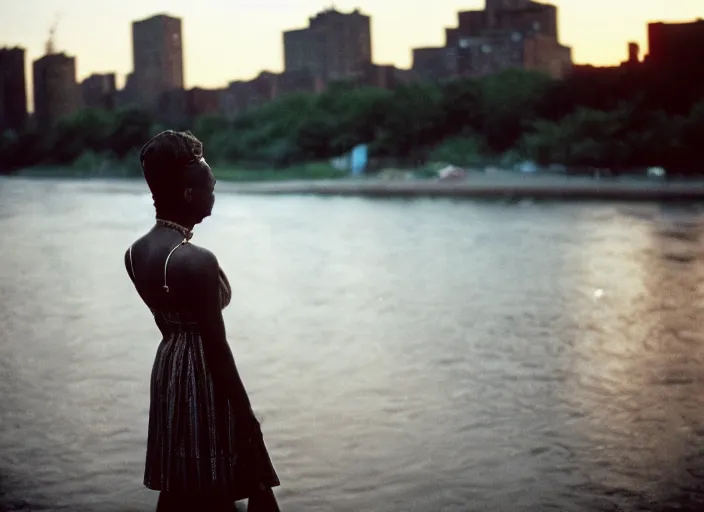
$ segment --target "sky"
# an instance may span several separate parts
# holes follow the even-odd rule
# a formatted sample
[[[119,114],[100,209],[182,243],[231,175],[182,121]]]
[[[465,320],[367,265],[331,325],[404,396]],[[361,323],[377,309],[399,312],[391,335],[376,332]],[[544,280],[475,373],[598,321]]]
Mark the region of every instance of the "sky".
[[[350,11],[357,7],[372,17],[372,50],[375,63],[410,67],[412,47],[443,46],[445,27],[456,26],[458,11],[484,8],[484,0],[335,0],[334,4],[328,0],[149,0],[0,0],[0,46],[21,46],[27,50],[28,93],[31,93],[31,62],[43,55],[50,27],[58,19],[54,41],[56,49],[77,57],[77,78],[81,80],[93,73],[117,72],[119,87],[132,67],[131,22],[162,12],[183,18],[184,63],[186,87],[222,87],[232,80],[253,78],[262,70],[279,71],[283,69],[282,31],[307,26],[309,17],[332,5],[343,11]],[[608,65],[617,64],[626,58],[628,41],[640,42],[642,55],[647,52],[647,22],[652,21],[689,21],[704,17],[704,0],[551,0],[559,9],[559,27],[561,42],[573,48],[574,62],[581,64]]]

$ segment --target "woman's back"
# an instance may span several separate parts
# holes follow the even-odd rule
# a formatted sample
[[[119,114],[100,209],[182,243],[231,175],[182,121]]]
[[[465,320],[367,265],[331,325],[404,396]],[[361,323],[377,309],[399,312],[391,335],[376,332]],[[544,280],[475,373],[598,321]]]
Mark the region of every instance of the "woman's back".
[[[177,233],[166,230],[154,229],[130,245],[125,255],[125,265],[141,298],[152,311],[191,311],[194,307],[190,291],[189,281],[192,274],[198,272],[199,260],[199,248],[189,243],[184,243],[185,239]]]

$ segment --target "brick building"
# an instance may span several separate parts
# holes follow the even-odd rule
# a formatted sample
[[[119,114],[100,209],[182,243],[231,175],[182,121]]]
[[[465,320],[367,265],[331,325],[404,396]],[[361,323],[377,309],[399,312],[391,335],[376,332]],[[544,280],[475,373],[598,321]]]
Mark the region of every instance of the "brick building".
[[[628,64],[635,64],[640,62],[640,46],[635,42],[628,42]]]
[[[46,55],[33,62],[33,81],[35,116],[38,127],[43,130],[51,129],[61,118],[71,114],[80,108],[81,103],[79,86],[76,81],[76,59],[63,53]]]
[[[187,129],[191,120],[189,116],[189,112],[188,91],[181,88],[176,88],[163,91],[158,97],[153,115],[156,121],[166,125],[173,129]]]
[[[221,95],[221,111],[224,116],[231,119],[244,112],[250,109],[258,107],[276,98],[278,90],[278,75],[270,72],[262,72],[255,79],[248,81],[237,81],[231,82]]]
[[[221,97],[224,91],[223,89],[205,89],[196,87],[187,91],[186,96],[187,111],[190,119],[194,119],[206,115],[217,115],[220,113]]]
[[[250,109],[258,107],[283,95],[299,93],[318,93],[323,91],[325,85],[320,77],[314,76],[312,72],[304,69],[300,71],[287,71],[278,74],[269,72],[262,72],[254,79],[247,81],[233,81],[219,94],[220,102],[220,113],[230,119]]]
[[[571,72],[572,66],[572,54],[571,49],[560,44],[552,37],[540,34],[536,34],[524,39],[522,49],[522,65],[523,69],[542,72],[547,74],[554,78],[561,79],[567,76]]]
[[[277,76],[276,95],[279,96],[287,94],[300,93],[316,93],[321,92],[324,88],[323,78],[306,69],[298,71],[285,71]]]
[[[25,128],[28,116],[27,109],[27,101],[25,67],[25,50],[21,48],[0,48],[0,133],[9,129],[19,132]]]
[[[361,85],[388,89],[392,89],[403,82],[401,70],[392,65],[381,65],[371,63],[365,68],[363,76],[360,79],[358,83]]]
[[[125,84],[123,88],[116,91],[115,98],[115,106],[118,108],[136,104],[137,102],[137,94],[135,88],[134,73],[128,73],[125,80]]]
[[[519,32],[524,35],[543,35],[555,39],[559,39],[557,17],[557,7],[550,4],[544,4],[528,0],[487,0],[486,19],[487,28],[503,31],[514,32]]]
[[[458,72],[458,61],[456,49],[447,45],[446,47],[436,47],[416,48],[412,50],[412,68],[417,78],[423,81],[435,82],[456,76]]]
[[[157,108],[161,101],[160,96],[171,91],[184,89],[183,51],[182,42],[182,23],[181,19],[162,14],[132,23],[133,53],[133,70],[132,77],[135,96],[134,100],[141,105],[148,108]]]
[[[647,61],[653,65],[661,68],[678,69],[683,70],[697,68],[701,69],[704,61],[704,20],[700,19],[689,23],[649,23],[648,28],[648,43],[649,47]]]
[[[309,27],[284,32],[283,36],[285,68],[286,72],[308,71],[326,83],[337,80],[356,79],[363,76],[365,69],[372,61],[370,17],[357,10],[350,13],[343,13],[334,9],[328,9],[309,19]]]
[[[441,48],[426,48],[414,50],[413,69],[418,78],[433,81],[490,74],[509,69],[524,69],[544,72],[556,78],[562,78],[570,71],[572,64],[571,49],[559,43],[556,6],[525,0],[486,0],[486,9],[479,11],[458,12],[458,27],[446,28],[446,45]]]
[[[94,74],[83,80],[80,85],[82,101],[84,106],[90,108],[97,108],[111,110],[115,108],[117,92],[116,85],[116,76],[113,72],[108,74]]]

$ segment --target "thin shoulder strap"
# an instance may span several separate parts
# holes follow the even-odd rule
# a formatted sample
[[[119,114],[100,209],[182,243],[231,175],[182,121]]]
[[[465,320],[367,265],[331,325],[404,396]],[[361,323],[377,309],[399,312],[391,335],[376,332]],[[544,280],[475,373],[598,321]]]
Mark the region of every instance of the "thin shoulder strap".
[[[132,245],[130,245],[129,250],[129,257],[132,279],[136,281],[136,277],[133,265],[132,252]]]
[[[183,245],[184,245],[189,242],[187,241],[189,240],[185,239],[182,241],[176,246],[171,250],[166,259],[164,267],[164,283],[163,288],[168,294],[170,290],[168,285],[167,284],[167,268],[169,260],[171,256],[175,251],[177,249]]]

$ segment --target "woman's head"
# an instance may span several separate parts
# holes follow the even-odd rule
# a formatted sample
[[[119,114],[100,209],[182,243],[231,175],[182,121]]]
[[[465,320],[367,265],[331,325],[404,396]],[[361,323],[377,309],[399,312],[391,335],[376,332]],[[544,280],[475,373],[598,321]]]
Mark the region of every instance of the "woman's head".
[[[197,224],[211,214],[214,201],[214,190],[215,180],[210,168],[203,158],[203,145],[191,132],[179,132],[168,130],[160,133],[146,143],[140,153],[140,161],[145,178],[154,199],[157,217],[184,224]]]

